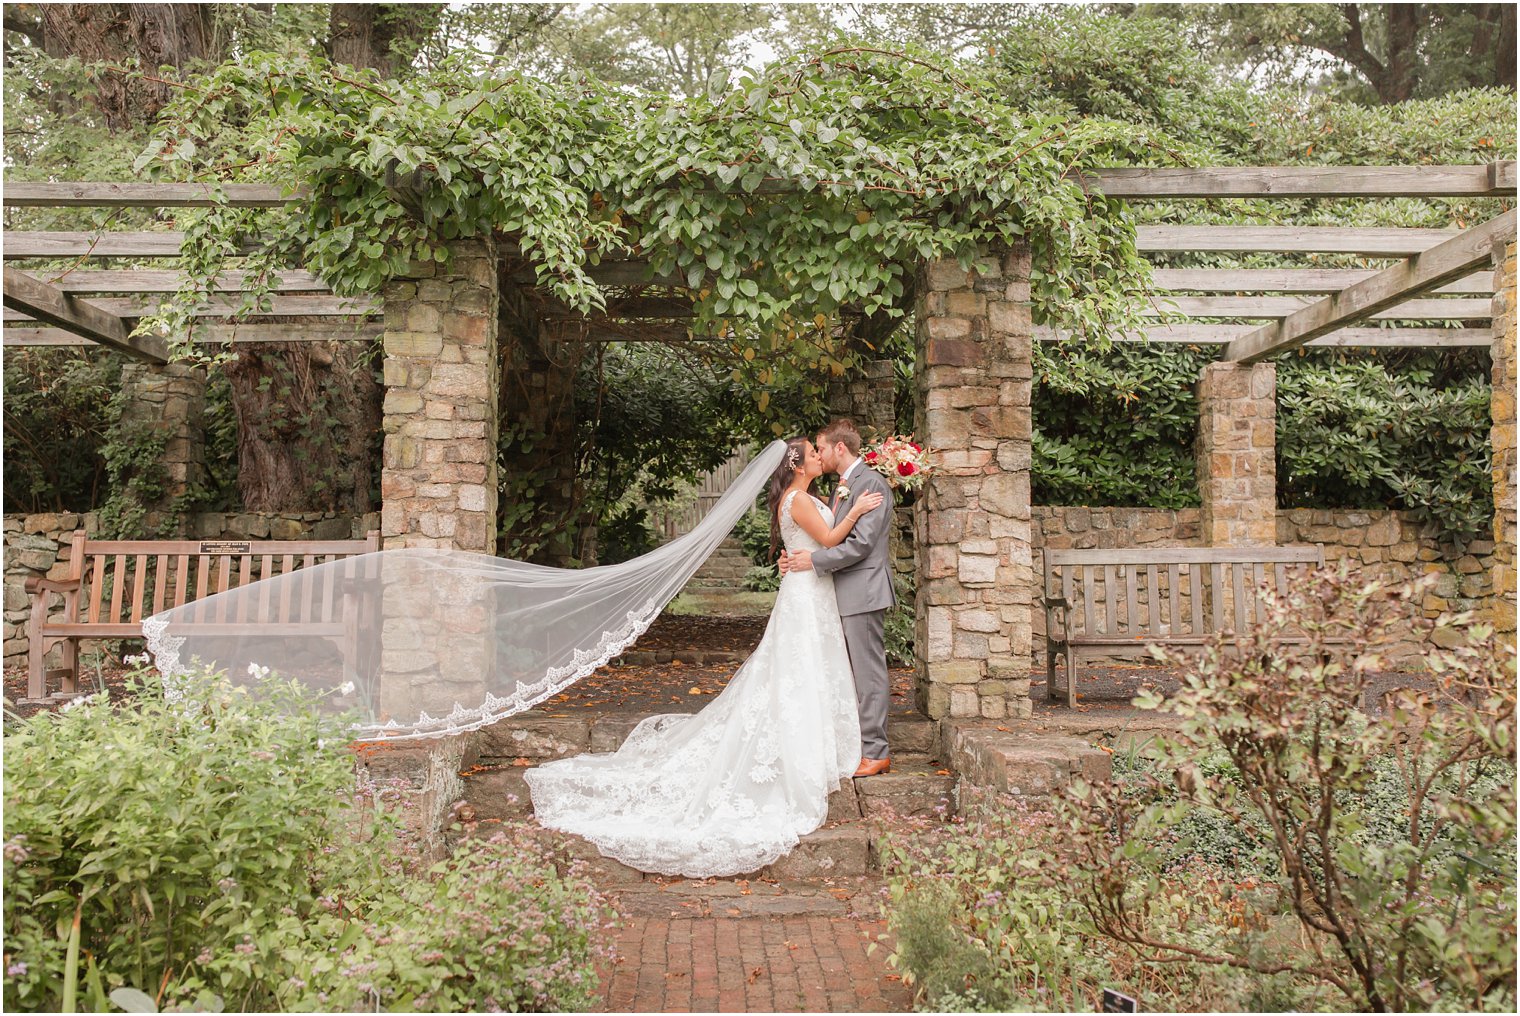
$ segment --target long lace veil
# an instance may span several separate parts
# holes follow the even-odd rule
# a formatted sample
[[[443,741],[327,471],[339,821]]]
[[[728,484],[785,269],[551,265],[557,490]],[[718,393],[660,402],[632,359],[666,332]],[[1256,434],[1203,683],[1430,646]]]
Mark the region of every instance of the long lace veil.
[[[631,561],[584,569],[561,569],[466,552],[424,549],[389,550],[315,565],[223,592],[159,614],[142,622],[149,649],[169,691],[185,674],[209,666],[239,683],[255,685],[272,673],[327,692],[326,702],[362,716],[354,735],[361,740],[436,737],[473,730],[536,705],[604,665],[636,641],[748,510],[786,450],[778,439],[756,456],[691,532]]]

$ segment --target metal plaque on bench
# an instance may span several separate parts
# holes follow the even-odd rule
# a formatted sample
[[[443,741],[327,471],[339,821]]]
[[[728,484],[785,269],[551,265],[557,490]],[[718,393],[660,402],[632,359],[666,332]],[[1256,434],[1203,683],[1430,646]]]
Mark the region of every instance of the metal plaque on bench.
[[[248,554],[251,550],[251,541],[216,541],[199,541],[199,554]]]

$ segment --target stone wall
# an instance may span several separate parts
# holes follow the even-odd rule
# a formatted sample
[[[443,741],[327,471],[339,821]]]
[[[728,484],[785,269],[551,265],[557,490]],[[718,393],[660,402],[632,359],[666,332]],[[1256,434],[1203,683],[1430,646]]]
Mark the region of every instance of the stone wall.
[[[867,442],[879,440],[891,434],[895,427],[895,368],[892,360],[867,360],[861,364],[857,373],[830,381],[827,390],[828,411],[832,417],[845,417],[854,421]]]
[[[1495,255],[1495,291],[1492,308],[1494,339],[1492,349],[1491,442],[1493,457],[1493,486],[1495,505],[1494,538],[1496,549],[1490,565],[1489,582],[1494,592],[1492,617],[1499,631],[1511,633],[1511,642],[1516,628],[1517,591],[1516,562],[1516,244],[1512,242]]]
[[[121,382],[125,399],[120,426],[124,428],[146,428],[160,436],[165,443],[159,460],[165,480],[163,497],[157,503],[146,505],[147,514],[142,523],[143,532],[174,539],[185,532],[184,520],[177,515],[175,502],[205,480],[204,450],[206,370],[202,367],[179,364],[157,365],[133,362],[123,366]]]
[[[25,581],[32,576],[66,578],[74,533],[82,527],[89,535],[98,535],[98,517],[94,512],[11,515],[4,516],[4,665],[25,667],[28,644],[26,626],[31,601],[24,588]],[[362,539],[379,527],[379,513],[356,516],[315,513],[244,513],[196,513],[183,518],[184,538],[202,540],[333,540]]]

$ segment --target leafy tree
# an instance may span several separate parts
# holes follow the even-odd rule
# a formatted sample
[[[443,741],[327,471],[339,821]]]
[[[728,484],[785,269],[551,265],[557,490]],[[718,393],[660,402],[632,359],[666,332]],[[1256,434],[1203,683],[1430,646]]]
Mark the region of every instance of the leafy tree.
[[[1300,79],[1306,67],[1323,75],[1325,82],[1346,99],[1392,103],[1478,87],[1516,88],[1516,9],[1514,4],[1375,3],[1296,3],[1274,4],[1225,3],[1221,4],[1143,5],[1144,11],[1182,19],[1195,31],[1201,52],[1210,53],[1225,67],[1243,66],[1251,72],[1278,83]]]
[[[586,5],[580,10],[563,14],[542,30],[535,51],[523,55],[525,68],[548,76],[563,73],[583,74],[614,85],[651,93],[666,93],[690,98],[703,93],[717,72],[737,73],[751,58],[756,33],[774,23],[779,5],[752,3],[623,3]]]

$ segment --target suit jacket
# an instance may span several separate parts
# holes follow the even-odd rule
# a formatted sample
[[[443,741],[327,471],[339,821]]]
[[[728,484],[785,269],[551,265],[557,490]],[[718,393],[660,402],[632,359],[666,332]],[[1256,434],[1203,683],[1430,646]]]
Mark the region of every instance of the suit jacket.
[[[883,475],[860,461],[850,472],[845,483],[853,496],[841,507],[847,510],[855,499],[869,491],[878,491],[884,495],[883,505],[859,519],[844,541],[835,547],[814,551],[811,556],[815,573],[834,575],[836,596],[841,616],[884,610],[895,604],[891,575],[889,538],[894,502],[891,486]]]

